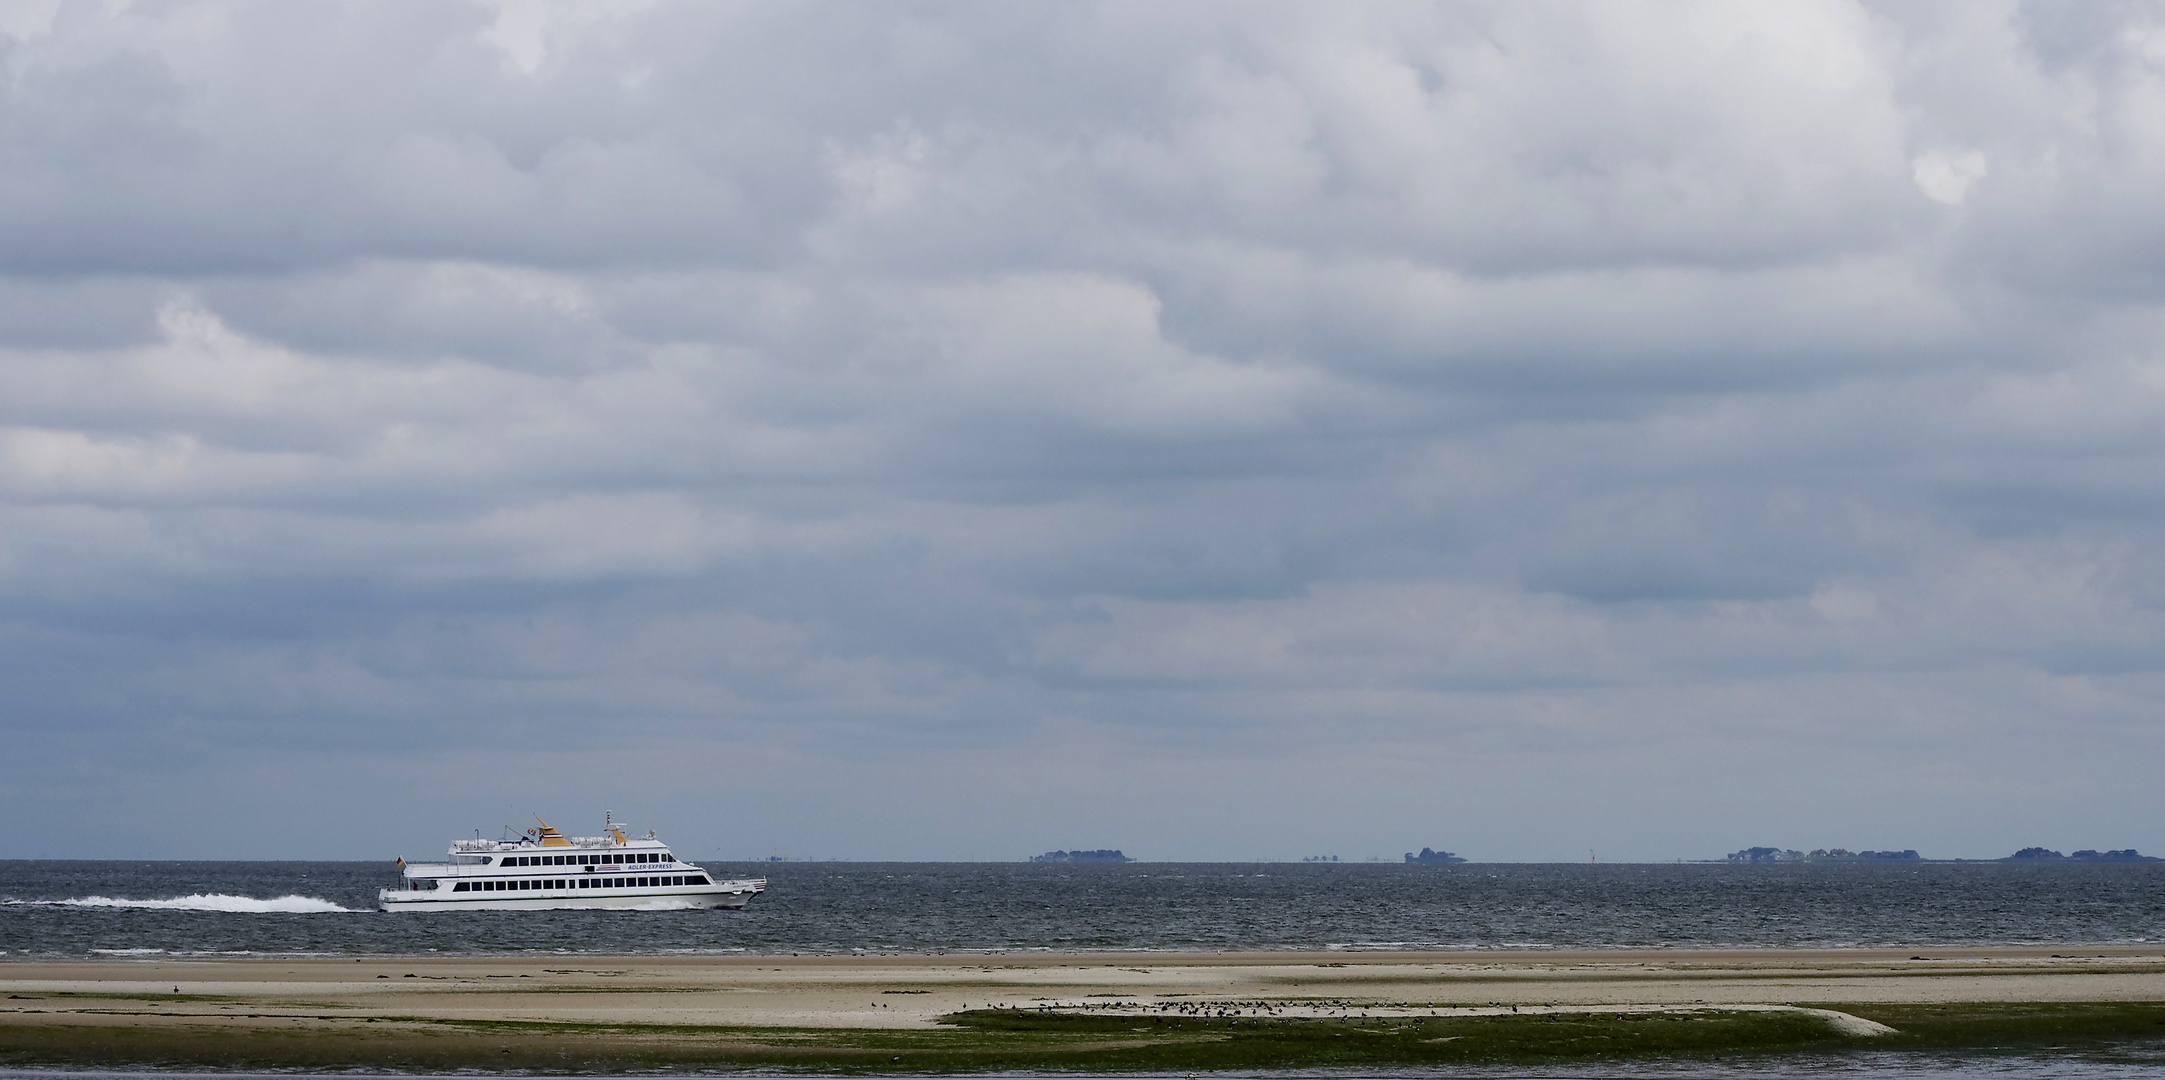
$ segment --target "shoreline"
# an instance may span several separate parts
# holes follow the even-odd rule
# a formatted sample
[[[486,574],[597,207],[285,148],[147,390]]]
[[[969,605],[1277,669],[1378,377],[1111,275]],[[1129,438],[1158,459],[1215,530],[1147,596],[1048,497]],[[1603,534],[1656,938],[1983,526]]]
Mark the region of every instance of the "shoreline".
[[[823,955],[0,959],[0,1064],[615,1071],[684,1066],[958,1072],[996,1068],[1137,1069],[1527,1061],[1858,1045],[1956,1047],[2012,1038],[2165,1038],[2165,945],[2051,945],[1960,948],[1483,951],[1479,952],[991,953],[917,955]]]

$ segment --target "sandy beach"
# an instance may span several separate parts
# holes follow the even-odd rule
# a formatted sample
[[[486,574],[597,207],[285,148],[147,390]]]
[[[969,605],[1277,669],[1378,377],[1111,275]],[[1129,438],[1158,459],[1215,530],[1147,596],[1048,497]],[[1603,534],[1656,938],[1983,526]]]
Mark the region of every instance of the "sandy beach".
[[[2165,1003],[2165,946],[1939,949],[1408,953],[1187,953],[666,957],[250,959],[0,963],[0,1046],[14,1062],[49,1060],[38,1048],[116,1041],[134,1046],[240,1038],[323,1036],[316,1042],[392,1045],[397,1031],[564,1030],[631,1032],[755,1029],[901,1034],[938,1028],[943,1015],[990,1009],[1062,1014],[1177,1017],[1374,1018],[1549,1012],[1587,1014],[1859,1003]]]
[[[299,959],[0,963],[0,1024],[37,1022],[281,1024],[414,1017],[469,1020],[864,1028],[925,1028],[947,1013],[986,1008],[1188,1007],[1201,1002],[1268,1002],[1300,1012],[1418,1003],[1422,1006],[1656,1005],[1854,1002],[2165,1001],[2165,946],[1896,950],[1397,953],[1035,954],[916,956],[831,956]]]

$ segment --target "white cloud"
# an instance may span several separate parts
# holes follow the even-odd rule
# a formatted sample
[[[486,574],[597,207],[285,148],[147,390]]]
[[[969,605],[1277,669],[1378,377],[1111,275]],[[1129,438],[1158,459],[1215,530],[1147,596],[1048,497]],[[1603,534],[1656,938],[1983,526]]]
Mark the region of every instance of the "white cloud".
[[[303,25],[277,2],[191,0],[12,11],[0,124],[0,663],[13,695],[1,806],[34,829],[64,774],[120,803],[217,754],[267,754],[288,774],[400,784],[424,832],[448,807],[402,763],[519,735],[494,786],[519,791],[568,776],[573,747],[671,761],[679,806],[712,797],[708,758],[751,761],[778,812],[747,803],[742,827],[857,856],[855,806],[921,810],[911,854],[1008,856],[1014,833],[940,817],[994,805],[1036,828],[1122,800],[1195,825],[1149,853],[1220,857],[1419,815],[1490,816],[1494,855],[1559,857],[1597,833],[1606,857],[1710,854],[1795,820],[1952,822],[1902,845],[1993,855],[2030,819],[2099,830],[2062,843],[2157,847],[2158,796],[2130,763],[2153,757],[2165,535],[2160,516],[2165,90],[2154,11],[1997,5],[1098,5],[930,10],[879,5],[334,3]],[[141,758],[69,773],[112,730],[130,731]],[[1342,798],[1238,805],[1310,781]],[[202,794],[195,814],[287,817]]]
[[[1932,200],[1950,206],[1959,206],[1963,204],[1971,187],[1989,174],[1987,159],[1981,152],[1932,151],[1915,157],[1912,168],[1912,177],[1919,190]]]
[[[965,410],[995,410],[1006,415],[1037,413],[1088,428],[1108,428],[1126,435],[1192,441],[1289,430],[1296,426],[1299,398],[1320,388],[1313,374],[1286,365],[1240,364],[1193,352],[1165,339],[1159,324],[1160,302],[1134,283],[1095,277],[1027,276],[927,290],[911,289],[894,298],[892,318],[904,335],[923,333],[932,352],[920,386]]]
[[[506,62],[521,73],[536,75],[552,51],[581,36],[593,34],[601,22],[634,16],[652,5],[642,0],[489,0],[497,15],[479,39],[503,51]]]

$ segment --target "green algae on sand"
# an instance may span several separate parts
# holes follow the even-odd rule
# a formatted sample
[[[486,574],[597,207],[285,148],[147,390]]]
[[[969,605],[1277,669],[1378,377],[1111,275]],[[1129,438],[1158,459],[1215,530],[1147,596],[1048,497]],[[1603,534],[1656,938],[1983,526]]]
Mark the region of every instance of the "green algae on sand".
[[[1145,1016],[1001,1009],[952,1013],[935,1029],[851,1029],[498,1021],[293,1014],[243,1028],[209,1023],[101,1024],[98,1017],[78,1016],[65,1023],[0,1026],[0,1064],[315,1069],[485,1070],[596,1073],[692,1068],[857,1073],[964,1073],[1000,1070],[1099,1072],[1548,1063],[1591,1060],[1833,1050],[1858,1046],[1939,1050],[2165,1036],[2165,1003],[1992,1003],[1949,1005],[1843,1005],[1837,1010],[1895,1029],[1868,1039],[1845,1033],[1820,1010],[1709,1008],[1325,1018]]]

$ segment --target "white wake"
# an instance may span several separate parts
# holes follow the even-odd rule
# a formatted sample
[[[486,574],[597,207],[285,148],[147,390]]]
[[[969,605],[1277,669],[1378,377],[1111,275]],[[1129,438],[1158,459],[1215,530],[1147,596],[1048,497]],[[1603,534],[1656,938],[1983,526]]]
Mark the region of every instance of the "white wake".
[[[295,895],[266,899],[220,894],[195,894],[189,896],[166,899],[144,900],[92,896],[57,900],[7,900],[12,905],[170,910],[239,913],[346,913],[355,911],[324,899]]]

